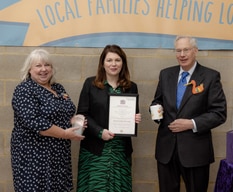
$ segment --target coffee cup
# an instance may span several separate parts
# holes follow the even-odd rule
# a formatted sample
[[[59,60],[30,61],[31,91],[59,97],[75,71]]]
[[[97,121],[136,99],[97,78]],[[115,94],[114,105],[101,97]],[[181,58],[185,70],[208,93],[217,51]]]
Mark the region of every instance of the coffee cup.
[[[71,123],[72,123],[72,127],[78,128],[79,129],[75,130],[76,133],[80,135],[82,135],[83,131],[83,126],[85,118],[83,115],[79,114],[77,115],[76,115],[72,118]]]
[[[157,104],[158,105],[154,105],[150,106],[151,119],[154,120],[159,120],[163,118],[163,107],[161,105]]]

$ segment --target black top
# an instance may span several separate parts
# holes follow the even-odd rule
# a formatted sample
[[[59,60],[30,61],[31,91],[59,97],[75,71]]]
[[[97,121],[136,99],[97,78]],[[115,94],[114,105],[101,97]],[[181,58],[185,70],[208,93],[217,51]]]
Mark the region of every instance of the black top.
[[[94,82],[95,77],[90,77],[85,80],[80,96],[78,105],[77,114],[81,114],[85,115],[88,121],[88,127],[85,129],[84,134],[87,137],[81,141],[81,147],[85,148],[90,152],[96,155],[101,155],[104,145],[106,141],[102,140],[99,136],[100,131],[104,129],[108,129],[109,104],[108,100],[109,94],[108,95],[110,85],[105,83],[105,88],[101,89],[93,85],[93,80]],[[124,137],[123,140],[125,140],[126,146],[126,156],[130,156],[133,150],[132,147],[131,137]],[[121,93],[134,93],[138,94],[137,85],[132,81],[131,87],[124,92]],[[137,103],[136,109],[136,113],[139,113],[139,104]]]

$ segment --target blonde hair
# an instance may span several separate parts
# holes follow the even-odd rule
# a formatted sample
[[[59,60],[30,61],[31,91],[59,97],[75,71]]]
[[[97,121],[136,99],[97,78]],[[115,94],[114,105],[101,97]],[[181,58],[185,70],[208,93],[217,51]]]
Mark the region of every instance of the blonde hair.
[[[52,74],[53,74],[49,82],[51,83],[55,82],[55,78],[54,77],[55,73],[55,69],[54,69],[52,61],[50,57],[50,55],[46,50],[42,49],[35,49],[29,54],[25,61],[23,66],[21,70],[21,79],[22,81],[26,81],[29,77],[30,79],[30,74],[29,72],[33,64],[37,62],[45,62],[51,65],[52,69]]]

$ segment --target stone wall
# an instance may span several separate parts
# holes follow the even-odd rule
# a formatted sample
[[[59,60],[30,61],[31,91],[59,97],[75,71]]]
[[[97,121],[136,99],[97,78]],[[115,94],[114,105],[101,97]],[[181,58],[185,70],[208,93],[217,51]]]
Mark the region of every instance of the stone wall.
[[[156,162],[154,157],[155,141],[158,126],[150,120],[150,116],[148,110],[150,104],[153,98],[158,79],[158,76],[161,69],[177,64],[173,50],[151,49],[124,49],[128,57],[128,62],[132,80],[138,84],[139,92],[140,111],[142,115],[142,121],[138,128],[138,136],[133,138],[134,153],[133,154],[133,192],[158,192],[158,184]],[[10,142],[11,132],[13,125],[13,113],[11,105],[12,94],[15,87],[19,82],[19,71],[26,57],[36,47],[0,47],[0,141],[0,192],[13,192],[11,167],[10,164]],[[56,80],[63,84],[75,104],[77,104],[82,85],[86,77],[95,75],[98,63],[99,56],[103,48],[68,48],[44,47],[54,56],[55,66],[57,69]],[[228,102],[228,118],[225,124],[213,130],[213,140],[214,144],[216,161],[211,165],[209,187],[209,192],[213,191],[220,160],[226,157],[226,132],[232,129],[232,121],[233,91],[232,87],[233,81],[233,51],[199,51],[198,56],[198,60],[201,64],[215,69],[221,72],[223,86]],[[79,146],[79,142],[72,142],[72,152],[74,183],[76,186],[77,166]],[[182,192],[185,191],[182,183]]]

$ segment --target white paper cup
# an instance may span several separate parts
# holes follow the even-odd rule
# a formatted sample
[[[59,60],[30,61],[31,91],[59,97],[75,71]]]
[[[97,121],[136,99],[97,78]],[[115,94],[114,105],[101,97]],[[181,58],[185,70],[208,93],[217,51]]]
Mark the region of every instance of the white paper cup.
[[[72,127],[78,128],[79,129],[75,130],[76,133],[80,135],[82,135],[83,131],[83,126],[85,118],[84,116],[79,114],[79,115],[74,116],[71,121],[72,125]]]
[[[159,120],[163,118],[163,109],[161,105],[157,104],[157,105],[150,106],[151,118],[153,120]]]

